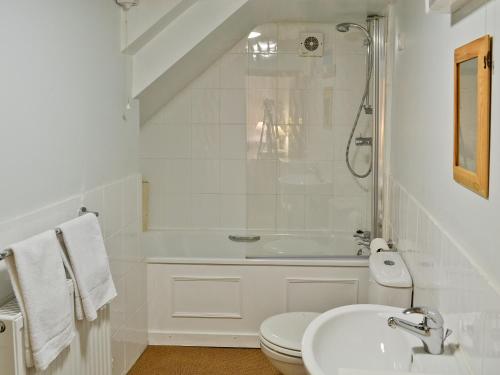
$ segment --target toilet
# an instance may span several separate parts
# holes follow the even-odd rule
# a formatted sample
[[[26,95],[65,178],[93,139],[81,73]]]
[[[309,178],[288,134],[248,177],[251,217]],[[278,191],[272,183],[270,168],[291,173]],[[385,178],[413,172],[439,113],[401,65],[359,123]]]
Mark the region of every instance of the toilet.
[[[302,361],[301,344],[302,338],[307,327],[320,313],[304,312],[291,312],[270,317],[263,322],[260,328],[259,338],[262,351],[276,368],[284,375],[308,375]]]
[[[378,252],[370,256],[369,261],[369,271],[370,269],[368,296],[368,303],[371,304],[385,305],[404,308],[411,307],[412,301],[412,279],[408,270],[400,254],[396,252]]]
[[[274,366],[284,375],[308,375],[302,360],[301,345],[302,338],[307,327],[320,314],[311,312],[291,312],[273,316],[265,320],[261,325],[259,335],[260,346],[262,351]],[[412,292],[412,279],[404,262],[398,252],[381,252],[370,255],[369,266],[370,275],[369,279],[368,300],[369,304],[380,304],[406,308],[411,306]]]

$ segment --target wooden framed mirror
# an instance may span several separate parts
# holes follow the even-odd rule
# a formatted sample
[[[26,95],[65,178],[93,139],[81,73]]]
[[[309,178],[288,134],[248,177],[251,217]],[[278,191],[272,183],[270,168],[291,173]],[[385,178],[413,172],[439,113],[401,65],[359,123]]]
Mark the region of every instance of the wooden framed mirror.
[[[454,131],[454,156],[453,173],[455,181],[485,198],[488,198],[489,189],[490,127],[491,79],[492,56],[491,52],[492,44],[492,37],[486,35],[455,50],[454,59],[454,79],[455,83],[454,106],[455,110]]]

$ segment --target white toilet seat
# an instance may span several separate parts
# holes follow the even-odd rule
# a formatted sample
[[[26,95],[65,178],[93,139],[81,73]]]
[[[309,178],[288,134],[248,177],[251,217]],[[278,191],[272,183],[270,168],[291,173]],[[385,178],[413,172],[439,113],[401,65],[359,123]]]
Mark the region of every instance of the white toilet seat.
[[[274,351],[272,352],[278,353],[287,357],[299,358],[303,357],[301,351],[292,350],[281,347],[270,342],[263,337],[261,336],[259,337],[261,345],[265,346],[268,349]]]
[[[304,332],[308,325],[320,314],[308,312],[291,312],[273,316],[267,319],[261,324],[260,331],[260,342],[268,349],[285,357],[298,359],[302,359],[301,347],[301,343]]]
[[[303,365],[303,362],[301,357],[290,356],[274,350],[270,348],[264,343],[261,340],[261,349],[264,354],[270,358],[274,360],[294,365]]]

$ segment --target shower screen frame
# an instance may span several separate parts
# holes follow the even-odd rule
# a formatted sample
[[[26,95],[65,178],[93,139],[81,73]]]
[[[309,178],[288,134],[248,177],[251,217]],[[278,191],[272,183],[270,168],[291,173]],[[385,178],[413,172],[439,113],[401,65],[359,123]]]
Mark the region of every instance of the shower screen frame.
[[[369,97],[371,97],[373,102],[372,131],[373,142],[372,153],[372,191],[371,214],[371,228],[372,238],[376,238],[382,236],[383,230],[384,204],[384,185],[385,181],[383,173],[384,169],[384,139],[385,121],[386,67],[386,18],[381,16],[374,15],[367,18],[368,28],[373,40],[373,71],[371,88]]]

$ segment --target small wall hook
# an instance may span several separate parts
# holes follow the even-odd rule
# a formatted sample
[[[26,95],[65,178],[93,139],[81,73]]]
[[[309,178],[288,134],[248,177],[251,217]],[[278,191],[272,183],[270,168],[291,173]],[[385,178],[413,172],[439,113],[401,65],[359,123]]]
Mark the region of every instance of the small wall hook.
[[[90,211],[84,206],[83,206],[79,209],[78,214],[80,216],[81,216],[88,213],[94,214],[95,216],[99,217],[99,212],[95,211]]]

